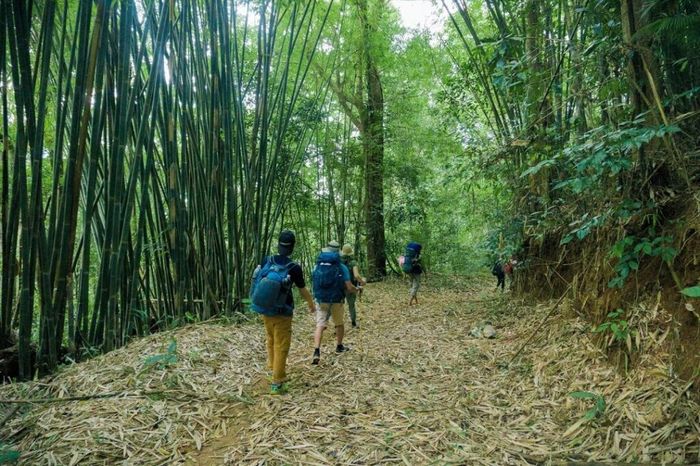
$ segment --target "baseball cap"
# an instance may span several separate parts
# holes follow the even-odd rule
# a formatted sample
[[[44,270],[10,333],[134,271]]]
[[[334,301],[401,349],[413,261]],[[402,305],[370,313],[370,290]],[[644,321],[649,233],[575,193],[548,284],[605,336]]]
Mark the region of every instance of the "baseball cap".
[[[288,230],[284,230],[279,234],[278,245],[278,251],[280,255],[290,255],[293,251],[296,239],[294,232]]]

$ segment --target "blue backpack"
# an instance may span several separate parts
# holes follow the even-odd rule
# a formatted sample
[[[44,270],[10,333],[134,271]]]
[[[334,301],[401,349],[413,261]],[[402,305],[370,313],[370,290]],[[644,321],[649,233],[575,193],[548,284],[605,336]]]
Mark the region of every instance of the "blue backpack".
[[[345,296],[345,287],[339,254],[331,252],[323,252],[317,257],[316,266],[312,274],[312,279],[314,295],[315,299],[320,303],[342,303]]]
[[[287,265],[280,265],[275,263],[272,257],[268,257],[265,263],[253,276],[253,282],[251,290],[251,309],[260,314],[269,316],[278,315],[288,307],[286,303],[288,294],[291,289],[292,282],[289,272],[295,263],[290,261]]]
[[[418,243],[414,242],[410,242],[406,247],[404,255],[404,261],[402,266],[402,270],[406,273],[410,273],[414,272],[414,268],[418,265],[419,256],[422,249],[422,245]]]

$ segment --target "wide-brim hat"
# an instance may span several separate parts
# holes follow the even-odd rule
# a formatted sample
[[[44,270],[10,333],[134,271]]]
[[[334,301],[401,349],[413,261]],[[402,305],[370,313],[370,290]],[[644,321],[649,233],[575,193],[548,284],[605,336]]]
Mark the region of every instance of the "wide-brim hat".
[[[346,256],[352,256],[354,253],[354,251],[351,245],[349,244],[345,244],[342,248],[341,255]]]
[[[323,250],[323,252],[334,252],[338,253],[340,250],[340,244],[336,241],[332,241],[334,240],[328,242]]]

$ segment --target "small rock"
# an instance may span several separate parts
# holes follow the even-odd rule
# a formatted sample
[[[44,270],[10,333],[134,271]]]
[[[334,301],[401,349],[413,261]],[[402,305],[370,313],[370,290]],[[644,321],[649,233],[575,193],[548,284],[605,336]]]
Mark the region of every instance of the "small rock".
[[[492,325],[488,324],[483,327],[483,328],[481,332],[482,336],[485,338],[491,339],[496,337],[496,331],[495,329]]]

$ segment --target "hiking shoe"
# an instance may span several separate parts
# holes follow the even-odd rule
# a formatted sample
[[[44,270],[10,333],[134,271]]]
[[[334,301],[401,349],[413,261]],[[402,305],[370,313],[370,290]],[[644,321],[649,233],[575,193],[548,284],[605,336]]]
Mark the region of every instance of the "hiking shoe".
[[[320,361],[320,351],[316,350],[315,350],[313,355],[312,364],[313,365],[318,365]]]
[[[352,328],[355,329],[359,328],[357,324],[358,323],[353,322],[352,324]]]
[[[341,344],[336,346],[336,353],[341,353],[346,352],[350,350],[350,348]]]
[[[277,384],[273,383],[270,387],[270,395],[282,395],[287,393],[289,388],[288,383],[279,383]]]

